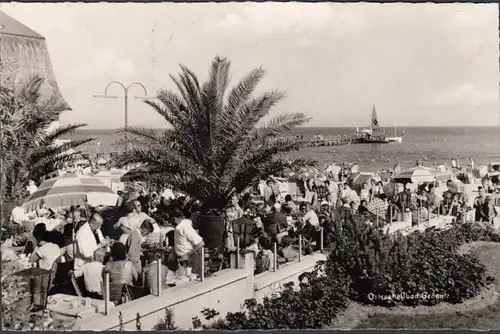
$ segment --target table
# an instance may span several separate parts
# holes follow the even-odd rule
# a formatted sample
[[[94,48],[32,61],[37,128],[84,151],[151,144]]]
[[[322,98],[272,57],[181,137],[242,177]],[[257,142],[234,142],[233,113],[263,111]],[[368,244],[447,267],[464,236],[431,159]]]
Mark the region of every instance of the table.
[[[82,318],[100,312],[104,312],[105,304],[104,300],[90,299],[92,305],[88,307],[85,306],[85,298],[80,297],[71,295],[61,294],[56,294],[48,297],[47,308],[50,311],[63,315],[76,318]],[[110,308],[114,307],[114,303],[110,301],[109,306]]]

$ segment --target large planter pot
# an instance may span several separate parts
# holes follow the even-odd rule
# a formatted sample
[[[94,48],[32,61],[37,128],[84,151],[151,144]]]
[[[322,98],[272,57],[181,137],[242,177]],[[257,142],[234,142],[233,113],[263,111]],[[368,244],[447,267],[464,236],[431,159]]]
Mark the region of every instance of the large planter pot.
[[[225,228],[225,219],[223,216],[203,215],[197,215],[196,220],[196,226],[199,230],[199,235],[203,238],[206,248],[213,249],[220,247],[223,243],[223,239]]]

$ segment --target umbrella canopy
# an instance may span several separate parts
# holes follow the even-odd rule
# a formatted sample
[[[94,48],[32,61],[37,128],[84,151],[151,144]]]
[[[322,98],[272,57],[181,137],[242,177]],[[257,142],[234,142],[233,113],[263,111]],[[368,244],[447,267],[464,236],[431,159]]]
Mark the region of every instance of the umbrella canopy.
[[[94,205],[101,205],[112,206],[116,204],[118,198],[116,194],[98,178],[87,176],[81,176],[73,174],[66,174],[62,176],[46,180],[38,187],[37,191],[30,196],[22,206],[27,212],[31,212],[40,207],[43,201],[48,208],[56,208],[87,204]]]
[[[420,166],[404,170],[397,174],[398,175],[393,176],[393,180],[397,180],[398,182],[405,183],[412,183],[433,182],[437,180],[444,179],[448,178],[450,174],[448,173]]]
[[[117,169],[113,170],[107,170],[99,171],[94,177],[110,180],[113,182],[117,183],[121,182],[121,177],[127,173],[127,171],[122,169]]]

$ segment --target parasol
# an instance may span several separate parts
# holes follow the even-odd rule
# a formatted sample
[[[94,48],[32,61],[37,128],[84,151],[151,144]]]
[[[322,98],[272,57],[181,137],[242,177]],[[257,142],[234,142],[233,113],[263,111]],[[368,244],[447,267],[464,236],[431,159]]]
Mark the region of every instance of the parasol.
[[[104,170],[99,172],[95,175],[94,176],[98,178],[109,180],[112,182],[116,183],[120,183],[121,181],[121,177],[127,173],[127,171],[122,169],[113,169],[111,170]]]
[[[85,205],[83,204],[97,205],[114,206],[118,199],[116,194],[98,178],[87,176],[83,176],[72,174],[66,174],[59,177],[46,180],[38,187],[37,191],[30,195],[22,207],[29,213],[40,207],[42,202],[46,203],[47,208],[53,208],[68,207],[74,205]]]

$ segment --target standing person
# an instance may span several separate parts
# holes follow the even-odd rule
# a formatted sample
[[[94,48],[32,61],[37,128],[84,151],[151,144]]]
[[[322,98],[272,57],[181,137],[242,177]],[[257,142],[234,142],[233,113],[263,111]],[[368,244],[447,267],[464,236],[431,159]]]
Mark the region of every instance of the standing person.
[[[366,182],[364,182],[360,191],[360,200],[366,200],[368,203],[370,200],[370,193],[369,184]]]
[[[135,229],[127,240],[126,245],[127,253],[127,257],[134,267],[135,271],[141,272],[142,268],[141,257],[143,255],[141,246],[143,241],[148,235],[152,233],[154,229],[153,224],[150,220],[144,220],[139,229]]]
[[[174,249],[180,264],[179,270],[181,279],[189,278],[190,274],[189,269],[190,268],[197,264],[196,253],[205,245],[201,236],[196,232],[190,219],[186,219],[182,211],[176,208],[172,210],[170,218],[172,223],[175,227],[174,232]]]
[[[492,202],[492,199],[490,195],[486,196],[485,201],[482,205],[481,208],[481,214],[482,222],[488,222],[492,224],[494,223],[494,219],[497,215],[497,212],[495,207]]]
[[[272,186],[273,183],[271,179],[268,179],[264,188],[264,193],[263,191],[264,198],[264,202],[266,202],[266,203],[271,200],[272,197],[276,198],[273,187]]]
[[[484,188],[480,185],[478,188],[478,195],[474,200],[473,208],[475,209],[475,221],[477,222],[482,221],[482,207],[485,202],[485,197]]]

